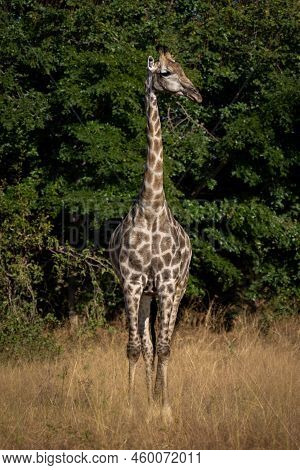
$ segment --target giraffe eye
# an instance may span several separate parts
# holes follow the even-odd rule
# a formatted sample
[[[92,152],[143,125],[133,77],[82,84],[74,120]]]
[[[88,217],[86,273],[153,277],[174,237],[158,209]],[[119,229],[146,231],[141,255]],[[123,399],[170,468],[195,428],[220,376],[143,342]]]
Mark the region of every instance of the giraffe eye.
[[[163,71],[165,72],[160,72],[160,75],[164,77],[167,77],[171,75],[171,72],[167,71]]]

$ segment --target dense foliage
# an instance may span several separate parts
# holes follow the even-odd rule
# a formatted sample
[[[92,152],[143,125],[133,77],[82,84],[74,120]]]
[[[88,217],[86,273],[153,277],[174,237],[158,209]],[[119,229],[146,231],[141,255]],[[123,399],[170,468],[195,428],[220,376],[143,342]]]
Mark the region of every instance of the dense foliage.
[[[187,297],[194,300],[218,296],[221,302],[254,301],[280,299],[280,307],[288,308],[288,301],[297,298],[297,271],[299,235],[296,169],[299,157],[299,65],[296,54],[299,41],[299,15],[297,2],[292,0],[223,1],[219,0],[179,0],[174,2],[147,0],[78,1],[1,0],[0,143],[0,301],[2,318],[13,313],[29,319],[51,314],[59,318],[76,311],[97,319],[120,301],[120,293],[106,260],[107,240],[116,223],[128,210],[140,187],[146,148],[144,101],[144,84],[147,55],[156,55],[155,46],[159,43],[166,44],[204,95],[203,104],[199,106],[183,98],[159,97],[163,127],[165,163],[165,184],[168,201],[174,213],[189,232],[193,245],[191,276]]]

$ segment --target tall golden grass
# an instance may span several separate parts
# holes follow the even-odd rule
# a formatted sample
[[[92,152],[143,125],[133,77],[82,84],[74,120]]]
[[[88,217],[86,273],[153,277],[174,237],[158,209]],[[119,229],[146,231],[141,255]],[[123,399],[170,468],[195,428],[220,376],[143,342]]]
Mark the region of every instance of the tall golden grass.
[[[178,330],[174,339],[170,364],[170,392],[174,418],[173,426],[167,427],[160,418],[147,421],[147,405],[143,361],[140,359],[136,381],[136,405],[133,417],[128,413],[127,396],[127,363],[125,351],[127,338],[124,332],[110,332],[100,329],[97,341],[65,347],[65,352],[57,358],[50,361],[23,361],[3,363],[0,367],[0,445],[1,449],[165,449],[293,449],[299,447],[300,437],[299,407],[300,403],[299,320],[282,321],[272,327],[267,337],[261,337],[255,325],[244,324],[242,319],[232,333],[215,334],[204,328],[196,330]]]

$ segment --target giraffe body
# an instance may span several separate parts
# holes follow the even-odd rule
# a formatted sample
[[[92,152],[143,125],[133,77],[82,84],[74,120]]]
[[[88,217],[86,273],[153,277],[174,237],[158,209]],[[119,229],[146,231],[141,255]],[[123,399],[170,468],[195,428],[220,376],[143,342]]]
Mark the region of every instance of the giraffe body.
[[[157,215],[148,212],[136,202],[126,217],[116,229],[111,240],[111,246],[115,246],[111,253],[111,260],[122,286],[127,283],[140,285],[145,295],[156,296],[163,291],[171,293],[177,286],[184,285],[187,281],[189,264],[191,256],[191,247],[188,235],[174,218],[166,203]]]
[[[125,218],[116,229],[111,238],[109,249],[112,264],[120,280],[124,295],[126,311],[129,319],[129,339],[127,349],[129,364],[129,399],[132,404],[135,369],[141,351],[146,365],[146,376],[149,402],[152,403],[153,383],[154,348],[150,325],[150,306],[152,297],[157,298],[159,310],[159,320],[156,352],[158,359],[155,387],[155,395],[162,398],[163,411],[170,417],[167,386],[167,369],[170,352],[170,345],[180,301],[185,291],[188,278],[190,261],[192,252],[189,237],[173,216],[166,202],[163,186],[163,150],[160,121],[155,90],[181,94],[192,95],[202,97],[184,74],[181,68],[169,55],[161,53],[160,60],[156,65],[152,58],[148,58],[148,75],[146,83],[146,102],[148,149],[147,160],[142,189],[138,198]],[[168,65],[172,71],[170,78],[167,71]],[[185,81],[177,77],[185,77]]]

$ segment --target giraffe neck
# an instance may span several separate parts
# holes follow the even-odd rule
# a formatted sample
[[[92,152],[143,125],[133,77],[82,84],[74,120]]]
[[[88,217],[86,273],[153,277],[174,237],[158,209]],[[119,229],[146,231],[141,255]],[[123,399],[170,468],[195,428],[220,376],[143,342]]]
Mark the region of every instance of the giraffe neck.
[[[157,98],[152,88],[152,81],[150,76],[146,83],[146,103],[147,125],[147,131],[148,149],[146,166],[142,189],[140,195],[139,202],[144,208],[154,212],[155,213],[164,206],[165,200],[165,196],[163,186],[163,149],[161,127],[157,101]]]

